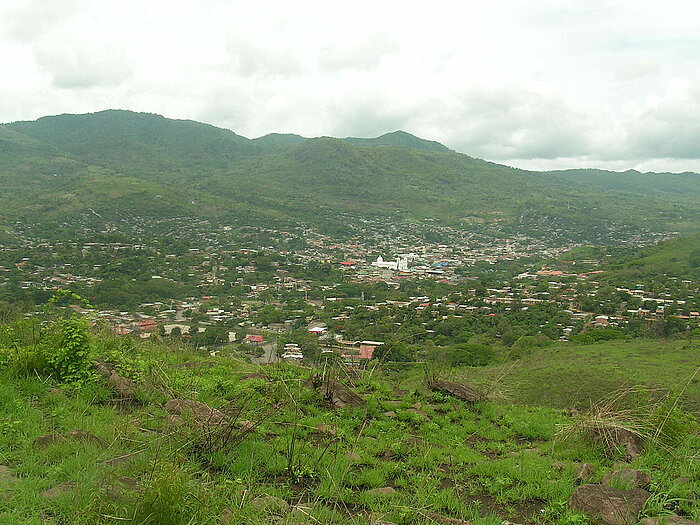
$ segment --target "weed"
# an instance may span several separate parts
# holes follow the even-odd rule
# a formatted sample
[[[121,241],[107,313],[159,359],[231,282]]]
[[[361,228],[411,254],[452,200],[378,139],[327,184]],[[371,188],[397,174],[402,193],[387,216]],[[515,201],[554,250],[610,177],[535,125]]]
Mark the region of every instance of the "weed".
[[[185,517],[192,512],[192,503],[189,490],[189,476],[180,468],[166,461],[160,461],[154,464],[142,498],[135,511],[133,521],[146,525],[178,525],[184,522]]]

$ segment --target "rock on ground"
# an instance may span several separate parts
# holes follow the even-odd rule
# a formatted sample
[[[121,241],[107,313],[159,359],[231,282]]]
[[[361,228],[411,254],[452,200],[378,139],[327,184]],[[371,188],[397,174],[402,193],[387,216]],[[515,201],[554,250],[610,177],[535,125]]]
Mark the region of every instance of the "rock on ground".
[[[103,486],[107,497],[115,501],[122,501],[126,500],[134,494],[141,492],[141,487],[139,482],[137,479],[125,476],[120,476],[114,479],[106,481]]]
[[[123,400],[130,400],[134,399],[135,385],[131,380],[121,375],[116,371],[116,367],[110,363],[96,362],[94,367],[98,374],[105,378],[106,382],[119,397]]]
[[[377,488],[369,490],[368,490],[364,493],[371,496],[383,496],[393,494],[397,491],[392,487],[380,487],[382,488]]]
[[[591,432],[593,439],[603,445],[607,454],[612,455],[620,450],[625,452],[626,457],[631,460],[635,459],[641,455],[643,447],[643,440],[639,435],[627,429],[617,426],[612,425],[593,428]]]
[[[623,485],[627,488],[646,488],[651,482],[651,477],[645,472],[629,468],[616,470],[606,473],[603,477],[601,483],[609,486],[612,484]]]
[[[16,484],[19,480],[14,475],[9,467],[4,465],[0,465],[0,493],[12,490]]]
[[[229,508],[224,508],[221,513],[219,520],[219,524],[222,525],[229,525],[233,523],[234,515],[233,511]]]
[[[341,408],[348,405],[351,406],[360,406],[364,405],[364,399],[345,385],[335,380],[325,380],[320,387],[320,394],[329,401],[334,408]]]
[[[359,453],[353,451],[349,451],[343,456],[347,459],[352,462],[361,462],[362,460],[362,456],[358,454]]]
[[[595,473],[595,469],[593,465],[589,463],[582,463],[578,468],[576,474],[575,479],[578,484],[591,482]]]
[[[637,522],[637,517],[651,493],[641,489],[634,489],[626,490],[616,489],[602,485],[587,484],[576,488],[568,503],[569,508],[600,519],[609,525],[630,525]]]
[[[203,403],[194,400],[180,399],[170,399],[166,404],[164,408],[172,417],[168,417],[168,422],[176,424],[180,424],[188,420],[190,420],[198,426],[203,427],[213,427],[222,424],[224,420],[224,415],[219,410],[214,409]]]
[[[440,523],[444,523],[456,525],[473,525],[471,522],[459,519],[446,516],[430,511],[426,511],[423,515],[433,521]]]
[[[63,495],[73,490],[77,485],[74,481],[67,481],[39,493],[39,495],[45,498],[50,499],[54,499]]]
[[[432,391],[439,391],[448,393],[465,401],[470,403],[474,403],[483,399],[483,396],[478,392],[472,388],[462,384],[454,382],[441,380],[430,381],[429,386]]]
[[[278,497],[272,496],[261,496],[252,500],[251,504],[254,508],[278,514],[287,514],[290,510],[289,504],[284,500]]]
[[[699,525],[700,521],[696,521],[686,517],[677,516],[669,516],[651,517],[645,518],[641,520],[641,525]]]
[[[90,432],[79,430],[74,430],[59,434],[56,433],[39,436],[33,440],[33,444],[35,448],[41,449],[53,444],[70,440],[82,441],[98,445],[103,447],[107,447],[109,443]]]

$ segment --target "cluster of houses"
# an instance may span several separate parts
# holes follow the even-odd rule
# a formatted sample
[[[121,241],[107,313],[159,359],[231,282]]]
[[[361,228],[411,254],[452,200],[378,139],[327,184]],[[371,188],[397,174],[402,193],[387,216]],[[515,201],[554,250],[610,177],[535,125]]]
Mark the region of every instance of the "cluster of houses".
[[[287,312],[291,318],[261,326],[255,321],[263,302],[278,299],[288,292],[302,292],[307,304],[319,309],[332,298],[335,287],[344,283],[384,282],[396,288],[405,280],[424,279],[465,287],[465,300],[457,302],[435,297],[413,298],[408,301],[365,302],[364,308],[377,309],[388,303],[398,307],[415,308],[417,312],[445,310],[451,315],[474,314],[493,315],[492,308],[517,304],[524,309],[544,302],[556,302],[571,319],[571,325],[562,328],[563,340],[582,320],[598,328],[625,322],[626,315],[636,315],[653,320],[663,318],[669,304],[683,305],[685,300],[621,287],[617,290],[656,304],[655,309],[641,308],[613,315],[593,315],[579,309],[576,300],[581,283],[597,288],[597,277],[603,272],[592,258],[564,268],[543,268],[524,273],[476,297],[471,269],[534,256],[555,258],[577,244],[567,240],[551,246],[521,233],[498,237],[477,228],[472,231],[452,229],[428,221],[424,224],[395,224],[383,219],[359,219],[349,222],[354,234],[342,241],[302,225],[285,231],[262,227],[249,227],[244,234],[226,225],[214,226],[205,221],[193,224],[186,218],[168,222],[169,233],[176,242],[186,242],[188,248],[177,252],[146,242],[129,244],[119,241],[60,242],[27,238],[22,247],[0,248],[8,263],[0,264],[0,286],[12,280],[24,288],[50,290],[78,285],[89,290],[105,279],[105,267],[90,262],[98,259],[120,261],[121,254],[138,255],[153,263],[153,270],[141,278],[196,283],[197,295],[168,301],[143,303],[131,311],[104,308],[95,314],[118,333],[147,337],[154,333],[188,335],[212,325],[231,327],[228,341],[237,341],[248,332],[247,342],[262,345],[265,333],[281,333],[306,322],[310,334],[324,335],[327,329],[299,311]],[[341,338],[331,349],[348,362],[370,359],[381,341],[345,341]],[[299,271],[312,263],[329,263],[342,270],[342,281],[334,285],[316,283]],[[259,255],[273,255],[277,258],[264,273],[252,261]],[[144,236],[152,225],[144,218],[131,221],[131,229]],[[336,322],[353,317],[353,310],[347,310],[333,317]],[[426,233],[438,234],[439,242],[426,242]],[[284,352],[294,361],[299,354],[291,347]],[[546,289],[531,285],[532,281],[548,283]],[[692,320],[700,315],[692,310],[685,317]],[[309,299],[309,294],[324,297],[322,301]],[[692,288],[698,284],[687,281],[682,284]],[[236,289],[236,297],[226,291]]]

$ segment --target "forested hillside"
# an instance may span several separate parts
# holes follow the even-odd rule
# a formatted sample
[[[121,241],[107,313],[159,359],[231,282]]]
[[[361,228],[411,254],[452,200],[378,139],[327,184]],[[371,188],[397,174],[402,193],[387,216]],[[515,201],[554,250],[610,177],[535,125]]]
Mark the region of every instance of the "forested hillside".
[[[158,115],[114,110],[84,115],[63,115],[7,124],[0,128],[0,175],[5,183],[3,219],[8,222],[21,218],[38,221],[87,213],[89,207],[102,217],[138,212],[154,216],[188,215],[198,217],[263,217],[273,220],[332,221],[337,213],[390,217],[400,221],[433,218],[452,224],[497,223],[502,227],[539,229],[567,227],[590,237],[603,238],[608,230],[621,224],[641,229],[695,231],[700,223],[700,177],[696,174],[608,174],[585,170],[547,173],[529,172],[473,158],[403,132],[390,133],[374,139],[305,138],[300,136],[273,134],[251,140],[224,129],[192,121],[172,120]]]

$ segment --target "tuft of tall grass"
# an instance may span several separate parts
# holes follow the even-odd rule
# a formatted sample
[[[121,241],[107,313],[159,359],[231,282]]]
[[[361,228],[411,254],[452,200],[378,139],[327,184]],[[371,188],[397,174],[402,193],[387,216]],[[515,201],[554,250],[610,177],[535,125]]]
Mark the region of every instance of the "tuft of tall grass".
[[[614,391],[591,405],[589,409],[576,417],[573,422],[561,428],[557,433],[557,437],[566,438],[576,434],[602,445],[608,454],[614,454],[621,451],[633,456],[638,442],[647,446],[658,446],[668,450],[674,448],[699,427],[693,416],[682,411],[678,406],[678,397],[667,391],[638,386],[632,386]]]

